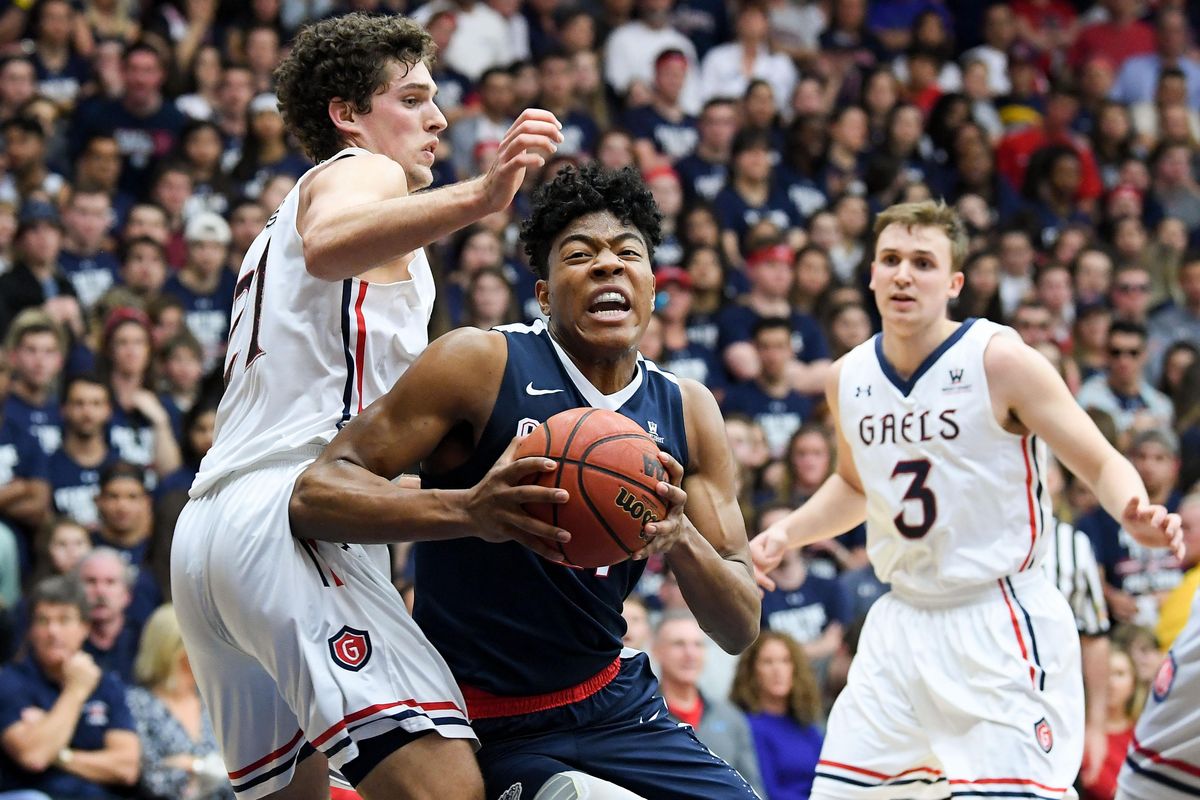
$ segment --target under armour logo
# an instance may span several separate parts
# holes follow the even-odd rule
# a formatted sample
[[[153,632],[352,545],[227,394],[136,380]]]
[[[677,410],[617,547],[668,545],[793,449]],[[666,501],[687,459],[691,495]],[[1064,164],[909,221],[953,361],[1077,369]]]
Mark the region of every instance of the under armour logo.
[[[952,384],[960,384],[962,381],[964,370],[962,369],[950,369],[949,374]]]
[[[855,398],[864,397],[871,397],[871,385],[866,386],[860,386],[856,387],[855,394]]]

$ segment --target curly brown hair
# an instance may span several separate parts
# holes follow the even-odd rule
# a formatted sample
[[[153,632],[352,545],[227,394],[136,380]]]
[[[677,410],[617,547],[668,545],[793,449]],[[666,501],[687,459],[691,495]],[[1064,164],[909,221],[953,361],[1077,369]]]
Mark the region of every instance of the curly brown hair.
[[[775,631],[763,630],[759,637],[739,658],[730,694],[730,700],[748,714],[763,710],[756,670],[758,656],[765,644],[772,641],[780,642],[787,648],[793,665],[792,686],[788,702],[787,715],[802,725],[811,725],[819,718],[821,710],[821,692],[807,656],[797,641],[787,634]]]
[[[422,62],[430,63],[436,49],[431,36],[413,21],[399,16],[378,17],[355,12],[317,22],[302,29],[295,38],[290,52],[275,71],[279,107],[289,130],[296,136],[307,155],[315,161],[326,160],[346,145],[329,117],[328,105],[335,97],[347,101],[357,114],[370,113],[372,97],[385,87],[389,79],[388,66],[394,61],[409,69]]]

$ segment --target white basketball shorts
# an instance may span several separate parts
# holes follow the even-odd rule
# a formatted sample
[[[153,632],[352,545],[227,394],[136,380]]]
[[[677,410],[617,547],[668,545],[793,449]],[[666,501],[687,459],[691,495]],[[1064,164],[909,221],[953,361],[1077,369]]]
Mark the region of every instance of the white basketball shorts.
[[[290,532],[288,505],[294,481],[320,450],[313,448],[229,476],[202,497],[189,502],[178,519],[172,551],[173,599],[194,673],[211,718],[237,797],[252,800],[286,787],[305,743],[327,755],[332,766],[350,773],[360,755],[376,757],[384,742],[402,743],[429,730],[448,738],[476,739],[467,721],[464,700],[445,663],[416,626],[383,568],[386,547],[351,545],[295,539]]]
[[[933,798],[1028,798],[1050,800],[1076,797],[1071,787],[1082,762],[1084,707],[1078,636],[1071,609],[1053,584],[1035,569],[933,604],[889,593],[876,602],[868,614],[846,685],[832,709],[811,797],[863,800],[925,800]]]

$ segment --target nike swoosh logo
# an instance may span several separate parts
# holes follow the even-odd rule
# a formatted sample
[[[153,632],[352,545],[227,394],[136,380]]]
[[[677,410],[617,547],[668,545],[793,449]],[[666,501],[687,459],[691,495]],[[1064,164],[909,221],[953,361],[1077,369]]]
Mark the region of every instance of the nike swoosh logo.
[[[562,389],[535,389],[531,381],[526,387],[525,390],[528,395],[533,396],[545,395],[562,392]]]

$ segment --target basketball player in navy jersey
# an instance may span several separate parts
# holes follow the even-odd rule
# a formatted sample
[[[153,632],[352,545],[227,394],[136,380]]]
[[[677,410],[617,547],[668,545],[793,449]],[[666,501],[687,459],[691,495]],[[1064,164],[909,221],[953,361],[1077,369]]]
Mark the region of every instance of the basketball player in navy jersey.
[[[478,754],[490,798],[537,800],[657,798],[753,798],[755,793],[735,771],[703,747],[688,728],[669,719],[644,653],[622,653],[622,604],[644,569],[643,559],[587,571],[568,568],[548,537],[570,538],[522,510],[534,487],[517,485],[522,477],[555,465],[539,456],[513,460],[516,443],[535,426],[557,412],[580,406],[605,407],[632,418],[660,443],[663,473],[657,489],[670,509],[665,519],[647,524],[648,552],[663,552],[692,610],[709,635],[732,654],[745,649],[758,635],[760,602],[750,571],[744,525],[735,499],[734,468],[717,404],[702,384],[678,379],[638,356],[638,346],[653,309],[652,252],[659,239],[659,216],[648,190],[632,170],[613,173],[590,166],[564,172],[538,192],[522,236],[538,277],[537,297],[550,322],[485,330],[459,329],[434,342],[387,395],[347,426],[296,484],[291,505],[293,532],[302,537],[347,537],[366,543],[417,539],[415,617],[459,682],[482,747]],[[406,466],[422,463],[422,489],[407,488],[391,482]],[[507,506],[480,507],[479,497],[504,496]]]
[[[868,612],[847,684],[831,711],[812,793],[813,799],[907,800],[959,796],[1055,800],[1069,796],[1082,759],[1084,716],[1079,646],[1073,615],[1063,596],[1038,568],[1052,518],[1045,478],[1047,445],[1072,472],[1091,487],[1102,504],[1136,540],[1147,546],[1181,549],[1180,518],[1150,501],[1138,472],[1103,438],[1046,359],[1022,342],[1014,330],[982,319],[951,322],[946,306],[962,289],[967,240],[964,224],[952,208],[930,201],[896,205],[879,214],[870,283],[882,318],[882,332],[835,362],[825,390],[838,436],[837,469],[805,504],[755,537],[751,552],[764,586],[786,550],[836,535],[866,521],[868,555],[878,577],[892,587]]]

